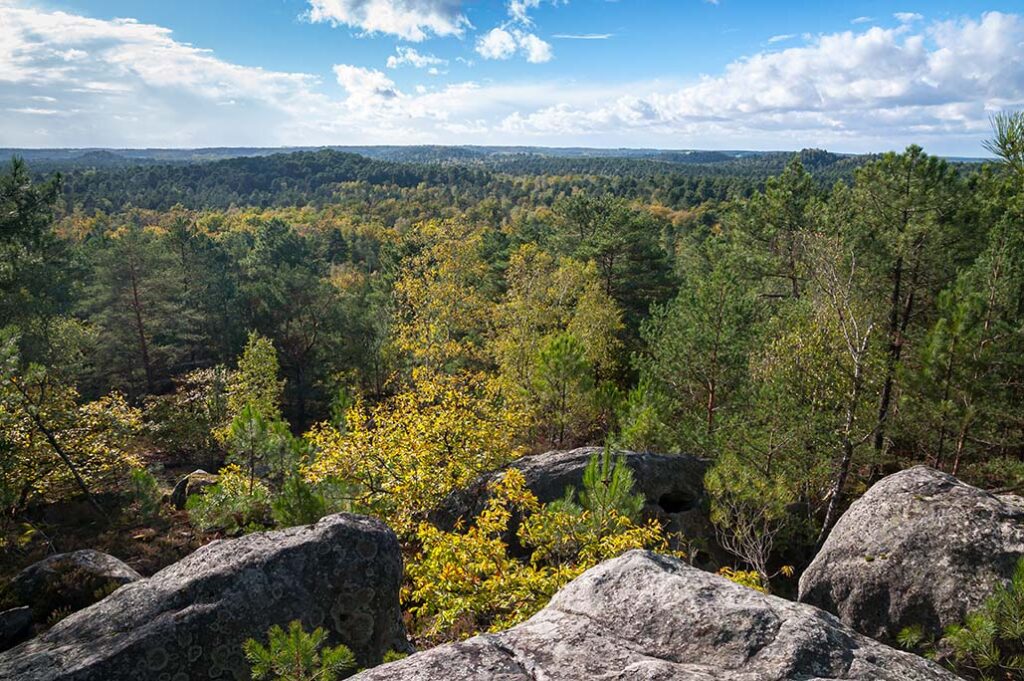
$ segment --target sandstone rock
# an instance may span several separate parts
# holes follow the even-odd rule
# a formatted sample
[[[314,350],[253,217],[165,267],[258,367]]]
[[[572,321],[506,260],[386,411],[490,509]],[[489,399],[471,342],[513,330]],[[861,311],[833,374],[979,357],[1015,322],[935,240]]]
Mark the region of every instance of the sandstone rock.
[[[355,676],[360,681],[506,681],[618,679],[636,681],[762,681],[788,679],[839,679],[863,681],[952,681],[958,678],[925,659],[889,648],[849,629],[833,616],[818,609],[756,592],[673,559],[642,551],[634,551],[589,570],[557,594],[547,607],[527,622],[502,633],[479,636],[464,642],[442,646]]]
[[[37,623],[45,623],[55,613],[65,615],[86,607],[100,600],[122,585],[142,579],[140,574],[117,558],[92,549],[86,549],[73,552],[50,556],[24,569],[3,589],[0,601],[4,607],[29,606]]]
[[[206,488],[215,484],[218,480],[218,476],[209,473],[201,469],[197,469],[191,473],[181,478],[176,484],[169,497],[169,502],[178,510],[184,509],[187,501],[189,497],[199,493]]]
[[[33,623],[32,610],[26,606],[0,611],[0,651],[6,650],[25,639],[29,637]]]
[[[250,679],[250,673],[240,645],[251,636],[265,641],[268,627],[299,619],[308,630],[321,625],[329,632],[329,644],[348,644],[362,665],[377,664],[388,649],[408,650],[397,597],[403,573],[397,537],[382,522],[364,517],[342,514],[322,519],[315,525],[249,535],[238,539],[213,542],[148,579],[129,584],[96,605],[69,616],[47,632],[0,655],[0,678],[27,681],[97,681]]]
[[[647,513],[664,521],[668,532],[680,532],[688,538],[711,537],[713,532],[707,521],[703,480],[708,464],[705,460],[686,455],[669,455],[621,451],[613,453],[624,460],[634,473],[637,491],[645,496]],[[603,452],[602,448],[587,447],[565,451],[554,451],[520,458],[508,465],[522,471],[528,487],[543,504],[562,497],[569,486],[581,488],[584,469],[593,455]],[[483,510],[489,497],[486,486],[504,472],[498,471],[480,477],[467,488],[450,495],[430,516],[430,520],[443,529],[451,529],[459,519],[469,521]],[[511,541],[513,552],[518,549],[517,543]]]
[[[1011,578],[1016,561],[1024,554],[1024,500],[995,496],[941,472],[921,466],[888,476],[874,485],[845,512],[800,580],[800,600],[833,612],[854,629],[880,640],[892,641],[902,628],[919,623],[931,634],[940,634],[946,625],[962,621],[966,612],[980,605],[998,583]]]

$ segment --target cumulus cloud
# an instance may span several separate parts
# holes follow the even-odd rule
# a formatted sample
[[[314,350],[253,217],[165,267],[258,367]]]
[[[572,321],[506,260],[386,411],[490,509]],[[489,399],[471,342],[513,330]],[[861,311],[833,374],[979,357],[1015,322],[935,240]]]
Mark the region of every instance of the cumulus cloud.
[[[519,29],[513,28],[509,30],[498,26],[478,39],[476,47],[476,52],[486,59],[499,60],[509,59],[518,52],[524,55],[527,60],[532,63],[542,63],[550,61],[553,56],[551,45],[534,34],[525,32]]]
[[[628,127],[695,135],[702,131],[715,135],[733,134],[767,139],[779,134],[809,143],[818,140],[834,144],[869,138],[901,138],[908,141],[929,137],[984,134],[991,111],[1024,104],[1024,22],[1020,16],[991,12],[977,19],[938,22],[915,34],[906,23],[891,29],[874,27],[860,33],[849,31],[814,38],[809,46],[755,55],[729,64],[722,75],[705,77],[681,89],[625,96],[607,106],[574,109],[558,104],[527,114],[517,112],[504,120],[505,130],[550,135],[583,129],[598,130]]]
[[[489,32],[478,39],[476,47],[476,52],[486,59],[493,59],[498,60],[507,59],[514,55],[518,47],[517,42],[512,33],[502,28],[498,27],[493,29]]]
[[[308,15],[311,21],[345,25],[371,33],[384,33],[394,35],[406,40],[417,42],[425,39],[431,34],[439,36],[461,36],[470,23],[462,10],[462,0],[309,0],[310,9]]]
[[[366,143],[579,144],[605,146],[736,147],[791,148],[823,146],[856,152],[897,147],[912,141],[949,153],[979,153],[991,112],[1024,106],[1024,18],[992,11],[979,17],[929,23],[925,20],[807,37],[801,46],[750,55],[693,82],[588,83],[575,80],[534,79],[528,82],[462,82],[433,86],[422,83],[399,87],[385,71],[354,64],[336,64],[326,82],[313,74],[269,70],[230,63],[208,50],[175,40],[167,28],[126,19],[101,20],[0,3],[0,111],[4,112],[0,146],[261,146]],[[523,27],[513,24],[482,35],[487,58],[550,59],[550,47]],[[429,54],[402,47],[387,65],[435,69]]]

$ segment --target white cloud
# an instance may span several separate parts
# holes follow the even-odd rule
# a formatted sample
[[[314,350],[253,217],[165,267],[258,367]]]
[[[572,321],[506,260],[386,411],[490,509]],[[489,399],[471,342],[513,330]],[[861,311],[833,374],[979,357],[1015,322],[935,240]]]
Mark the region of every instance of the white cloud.
[[[486,59],[500,60],[509,58],[514,55],[517,49],[517,43],[513,34],[498,26],[477,40],[476,52]]]
[[[612,38],[614,34],[608,33],[599,34],[597,33],[588,33],[586,34],[554,34],[552,37],[556,39],[583,40],[606,40]]]
[[[388,57],[386,64],[388,68],[395,69],[405,65],[409,65],[415,68],[426,68],[447,65],[447,60],[439,58],[431,54],[423,54],[411,47],[398,46],[396,49],[396,54]]]
[[[550,44],[533,34],[527,34],[517,33],[517,41],[526,54],[527,61],[531,63],[545,63],[552,59],[552,50]]]
[[[553,56],[551,45],[534,34],[514,28],[510,30],[500,27],[496,27],[477,40],[476,52],[486,59],[499,60],[509,59],[518,52],[522,53],[530,63],[542,63],[550,61]]]
[[[311,21],[346,25],[371,33],[388,33],[410,41],[422,41],[431,34],[439,36],[461,36],[470,23],[462,11],[462,0],[309,0],[310,8],[308,15]]]
[[[869,16],[860,16],[851,20],[850,24],[865,24],[874,21],[874,18]]]
[[[796,34],[782,34],[778,35],[774,35],[768,39],[768,43],[774,44],[775,43],[788,41],[793,39],[797,37]]]
[[[388,99],[400,96],[393,83],[382,71],[355,66],[339,64],[332,67],[338,82],[347,92],[350,98],[366,99],[381,98]]]
[[[809,46],[758,54],[729,64],[722,75],[704,78],[679,90],[630,95],[604,106],[573,108],[558,104],[527,114],[517,112],[504,120],[506,131],[542,136],[629,128],[673,135],[677,139],[686,136],[775,140],[775,146],[792,146],[781,139],[801,140],[796,144],[864,144],[866,140],[901,139],[903,143],[933,139],[977,138],[987,133],[989,112],[1024,105],[1024,22],[1020,16],[989,12],[978,19],[938,22],[915,34],[905,25],[891,29],[875,27],[860,33],[850,31],[816,37]]]
[[[531,22],[528,15],[529,10],[539,7],[541,0],[509,0],[508,5],[508,11],[510,16],[516,20],[525,23]]]
[[[907,24],[923,20],[924,18],[922,14],[911,12],[898,12],[893,15],[900,23]]]
[[[993,12],[972,19],[868,28],[810,37],[801,46],[755,54],[692,82],[608,83],[536,78],[528,82],[464,82],[433,86],[418,82],[401,88],[382,70],[338,63],[326,83],[312,74],[275,71],[231,63],[204,49],[176,41],[167,28],[125,19],[103,20],[6,4],[0,0],[0,112],[0,146],[263,146],[364,143],[571,144],[617,146],[796,148],[817,145],[850,151],[880,150],[917,142],[944,153],[979,153],[992,111],[1024,107],[1024,17]],[[535,59],[550,58],[550,49],[530,42],[526,29],[513,25],[501,28],[492,52]],[[431,69],[433,54],[397,50],[394,63]]]

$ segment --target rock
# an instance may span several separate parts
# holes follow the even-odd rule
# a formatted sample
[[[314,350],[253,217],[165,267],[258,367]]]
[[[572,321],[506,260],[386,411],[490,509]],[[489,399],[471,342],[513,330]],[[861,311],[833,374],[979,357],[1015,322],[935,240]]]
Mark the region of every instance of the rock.
[[[869,489],[840,519],[800,580],[799,599],[834,613],[855,630],[881,640],[892,641],[905,626],[920,625],[930,634],[939,635],[947,625],[962,621],[967,612],[979,606],[998,584],[1011,578],[1017,560],[1024,554],[1024,500],[995,496],[933,469],[920,466],[887,476]]]
[[[142,579],[140,574],[117,558],[92,549],[86,549],[68,553],[52,555],[26,568],[16,575],[0,594],[0,603],[3,607],[28,606],[32,609],[34,620],[39,623],[45,623],[54,616],[65,615],[89,606],[103,598],[121,586]]]
[[[250,679],[250,672],[241,647],[249,637],[265,641],[268,628],[298,619],[308,631],[320,625],[328,631],[330,645],[343,643],[351,648],[362,665],[378,664],[387,650],[409,651],[398,602],[403,568],[398,541],[393,532],[378,520],[340,513],[323,519],[315,525],[249,535],[238,539],[214,541],[150,578],[127,585],[100,602],[65,619],[45,633],[0,655],[0,678],[33,681],[97,681]]]
[[[688,538],[711,537],[713,533],[707,521],[703,480],[709,462],[687,455],[668,455],[619,451],[615,455],[624,459],[633,472],[636,482],[636,490],[645,496],[647,513],[664,521],[668,532],[680,532]],[[508,465],[522,471],[528,487],[543,504],[563,497],[568,486],[581,488],[584,469],[592,456],[602,452],[603,448],[587,447],[565,451],[556,451],[519,458]],[[487,486],[503,473],[503,469],[482,476],[465,489],[452,493],[430,516],[430,520],[443,529],[451,530],[458,520],[470,521],[483,510],[489,497]],[[521,551],[513,538],[509,537],[512,552]],[[518,523],[512,522],[513,531]]]
[[[25,605],[0,612],[0,651],[6,650],[30,636],[33,621],[32,610]]]
[[[218,476],[209,473],[201,469],[198,469],[181,478],[176,484],[169,497],[169,502],[178,510],[184,509],[188,498],[199,493],[206,488],[215,484],[218,480]]]
[[[633,551],[591,569],[561,590],[545,609],[526,622],[505,632],[478,636],[464,642],[438,647],[355,676],[358,681],[499,681],[620,679],[634,681],[761,681],[791,679],[839,679],[863,681],[953,681],[958,678],[925,659],[892,649],[855,632],[831,615],[810,606],[768,596],[689,566],[681,561],[642,551]]]

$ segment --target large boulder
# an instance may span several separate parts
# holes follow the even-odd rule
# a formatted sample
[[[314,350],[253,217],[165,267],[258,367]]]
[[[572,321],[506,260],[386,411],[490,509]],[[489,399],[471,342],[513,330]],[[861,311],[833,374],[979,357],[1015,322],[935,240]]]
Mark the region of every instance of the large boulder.
[[[1024,501],[1017,497],[1000,497],[971,486],[935,469],[919,466],[886,477],[870,488],[840,519],[800,580],[799,600],[833,612],[857,631],[881,640],[892,641],[903,627],[920,624],[930,634],[940,634],[947,625],[962,621],[966,613],[980,605],[999,583],[1011,578],[1017,560],[1024,554]]]
[[[43,624],[54,617],[63,616],[86,607],[102,599],[121,586],[142,579],[141,575],[117,558],[93,549],[85,549],[73,552],[53,555],[31,565],[20,572],[0,592],[0,606],[7,608],[22,606],[27,606],[31,608],[35,622]]]
[[[198,494],[207,488],[217,483],[219,476],[207,472],[203,469],[198,469],[182,477],[176,484],[169,496],[168,500],[176,509],[181,510],[185,508],[188,498]]]
[[[645,496],[647,514],[665,522],[668,532],[680,532],[689,539],[711,537],[712,531],[707,521],[703,480],[709,462],[692,456],[616,451],[613,455],[625,461],[634,474],[637,491]],[[569,487],[581,488],[584,470],[593,455],[602,453],[603,448],[585,447],[566,451],[556,451],[519,458],[503,469],[481,476],[469,486],[450,495],[430,516],[431,521],[443,529],[452,529],[459,520],[470,521],[484,509],[489,498],[488,485],[504,473],[507,468],[516,468],[522,472],[527,486],[542,504],[562,498]],[[510,536],[513,552],[519,547]]]
[[[402,563],[397,537],[382,522],[364,517],[342,514],[324,518],[315,525],[249,535],[238,539],[213,542],[148,579],[124,586],[106,599],[61,621],[47,632],[0,655],[0,678],[27,681],[97,681],[250,679],[250,673],[241,644],[250,637],[265,641],[268,628],[299,619],[308,630],[321,625],[329,632],[329,643],[349,645],[362,665],[377,664],[389,649],[408,650],[399,604]]]
[[[25,606],[0,611],[0,653],[25,639],[29,638],[33,623],[33,617],[31,609]]]
[[[527,622],[502,633],[482,635],[460,643],[441,646],[355,676],[360,681],[504,681],[618,679],[661,681],[762,681],[788,679],[840,679],[864,681],[952,681],[958,678],[925,659],[889,648],[846,627],[833,616],[815,608],[763,594],[692,567],[679,560],[635,550],[589,570],[557,594],[547,607]]]

